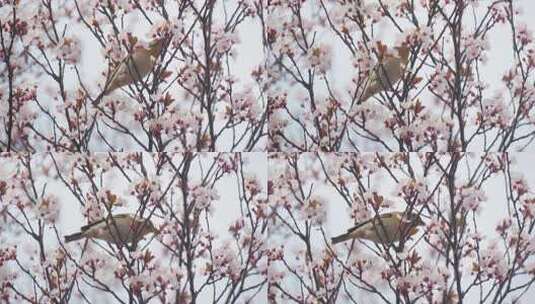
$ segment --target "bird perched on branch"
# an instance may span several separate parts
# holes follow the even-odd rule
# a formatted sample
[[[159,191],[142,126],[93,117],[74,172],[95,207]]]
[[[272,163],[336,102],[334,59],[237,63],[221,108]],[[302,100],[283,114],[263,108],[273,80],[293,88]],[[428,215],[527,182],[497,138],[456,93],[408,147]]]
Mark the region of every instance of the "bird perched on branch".
[[[414,235],[418,229],[417,227],[425,224],[418,214],[410,213],[406,214],[403,212],[393,212],[389,213],[385,213],[363,222],[347,230],[347,232],[341,235],[332,238],[332,243],[335,244],[351,239],[362,239],[369,240],[376,243],[390,243],[400,241],[402,237],[406,238],[406,237]]]
[[[147,74],[151,72],[156,61],[162,50],[165,41],[162,37],[151,42],[147,48],[138,45],[134,47],[133,53],[129,54],[114,70],[111,75],[109,82],[105,86],[103,96],[108,94],[116,89],[142,80]]]
[[[395,84],[401,79],[407,65],[410,52],[409,48],[403,44],[402,46],[394,48],[398,51],[398,56],[384,53],[385,49],[384,47],[381,51],[379,63],[371,69],[367,81],[366,79],[364,90],[361,96],[360,100],[364,101],[376,94],[380,92],[391,90],[393,89]]]
[[[116,215],[110,216],[81,227],[81,231],[70,235],[65,236],[65,242],[70,242],[86,238],[93,238],[107,241],[108,242],[116,244],[135,244],[145,236],[150,233],[157,233],[158,231],[150,220],[146,220],[138,216],[134,216],[129,214],[118,214]]]

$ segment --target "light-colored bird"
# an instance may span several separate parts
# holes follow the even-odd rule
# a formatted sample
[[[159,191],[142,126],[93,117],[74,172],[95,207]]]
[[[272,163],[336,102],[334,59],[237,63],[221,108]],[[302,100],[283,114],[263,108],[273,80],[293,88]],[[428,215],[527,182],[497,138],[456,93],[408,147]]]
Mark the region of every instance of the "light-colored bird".
[[[363,101],[380,92],[391,90],[393,89],[395,84],[400,80],[407,66],[410,52],[409,48],[403,45],[395,48],[398,52],[398,57],[390,54],[385,54],[378,64],[370,70],[370,73],[366,81],[364,90],[360,99]]]
[[[130,54],[118,65],[112,73],[109,82],[105,87],[103,95],[107,95],[116,89],[142,80],[147,74],[151,72],[156,61],[162,50],[164,43],[164,39],[156,39],[149,44],[148,48],[141,46],[136,46],[132,54]]]
[[[116,244],[135,244],[145,236],[150,233],[157,233],[158,231],[150,220],[146,220],[138,216],[134,216],[130,214],[119,214],[110,216],[81,227],[81,231],[70,235],[65,236],[65,242],[71,242],[86,238],[91,238],[103,240]]]
[[[400,241],[402,237],[406,238],[413,235],[419,231],[417,227],[424,224],[421,218],[418,214],[398,212],[393,212],[389,213],[385,213],[363,222],[347,230],[347,232],[341,235],[332,238],[332,243],[335,244],[352,239],[362,239],[369,240],[376,243],[390,243]]]

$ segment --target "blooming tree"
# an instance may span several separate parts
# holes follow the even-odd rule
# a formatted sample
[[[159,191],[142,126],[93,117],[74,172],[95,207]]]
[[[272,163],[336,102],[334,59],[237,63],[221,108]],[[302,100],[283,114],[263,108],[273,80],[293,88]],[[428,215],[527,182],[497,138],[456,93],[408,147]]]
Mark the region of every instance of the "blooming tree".
[[[265,83],[269,83],[269,151],[500,151],[528,149],[534,137],[533,114],[532,108],[535,101],[535,44],[532,31],[523,18],[522,7],[533,4],[527,1],[446,1],[434,0],[408,1],[313,0],[309,1],[267,1],[262,7],[263,39],[268,67],[262,74]],[[371,79],[370,75],[380,69],[377,63],[390,56],[397,56],[396,47],[408,46],[410,53],[399,82],[392,83],[393,89],[380,92],[368,98],[362,96]]]
[[[535,44],[529,12],[535,5],[529,0],[127,0],[0,0],[0,302],[12,303],[154,303],[515,303],[535,295],[535,179],[524,170],[534,161],[530,155],[508,151],[534,150]],[[398,241],[385,243],[351,239],[334,243],[331,238],[362,222],[394,211],[420,216],[424,223],[415,235],[402,233]],[[76,233],[82,226],[123,213],[152,222],[156,229],[130,244],[113,243]]]
[[[274,302],[300,303],[517,303],[526,298],[526,292],[533,291],[535,280],[535,207],[532,187],[520,173],[527,161],[534,161],[532,156],[516,163],[509,154],[413,153],[373,153],[327,154],[310,152],[302,154],[288,153],[273,153],[269,160],[270,174],[268,190],[272,221],[268,259],[269,299]],[[419,214],[425,223],[417,234],[392,243],[374,243],[362,240],[349,240],[333,246],[330,238],[356,224],[377,215],[394,210]]]
[[[221,301],[231,303],[266,299],[267,271],[266,245],[267,227],[267,201],[265,171],[251,168],[251,161],[267,163],[262,155],[182,153],[99,153],[93,154],[44,153],[40,154],[4,154],[0,160],[2,175],[0,179],[0,300],[10,303],[69,303],[73,302],[164,303],[209,303]],[[159,231],[139,242],[136,247],[112,244],[94,239],[65,243],[62,237],[72,230],[110,214],[116,214],[122,210],[153,222]]]
[[[255,69],[254,62],[243,65],[246,54],[240,44],[240,30],[255,27],[255,8],[247,1],[191,1],[187,0],[165,1],[106,1],[52,0],[36,1],[4,0],[0,3],[0,110],[1,116],[0,151],[46,151],[50,150],[74,152],[131,150],[144,151],[243,151],[262,150],[265,143],[267,120],[266,103],[252,75]],[[138,48],[147,47],[150,41],[164,38],[166,43],[149,76],[142,81],[114,91],[110,94],[103,94],[105,84],[128,55]],[[262,56],[256,56],[256,64],[261,63]]]

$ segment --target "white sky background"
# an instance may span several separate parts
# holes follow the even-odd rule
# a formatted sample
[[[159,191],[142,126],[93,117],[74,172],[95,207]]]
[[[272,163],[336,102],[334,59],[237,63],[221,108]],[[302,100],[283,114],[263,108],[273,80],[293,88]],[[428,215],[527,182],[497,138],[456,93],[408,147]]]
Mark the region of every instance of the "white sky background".
[[[507,216],[507,209],[506,190],[503,175],[498,174],[486,181],[482,189],[487,197],[487,201],[480,203],[481,211],[477,216],[477,220],[479,231],[487,239],[482,242],[483,249],[488,241],[497,237],[496,226],[499,220]],[[326,237],[330,238],[343,233],[349,228],[354,226],[354,221],[350,216],[351,211],[346,202],[331,185],[324,183],[314,183],[312,193],[321,197],[327,202],[327,220],[322,226],[326,231]],[[397,195],[398,185],[388,176],[384,170],[379,170],[383,173],[375,173],[370,180],[370,189],[374,189],[387,199],[393,201],[394,205],[389,210],[398,210],[403,211],[406,206],[402,200]],[[523,176],[531,190],[535,190],[535,176],[532,169],[535,162],[535,154],[527,153],[508,154],[513,161],[511,166],[512,176]],[[303,250],[303,242],[287,231],[277,229],[277,234],[272,235],[274,246],[284,245],[286,252],[290,253],[286,258],[291,261],[290,257],[296,254],[299,250]],[[314,226],[312,230],[312,250],[318,254],[326,247],[318,226]],[[466,178],[466,163],[464,158],[459,164],[459,171],[456,182],[459,186]],[[321,170],[319,162],[311,168],[309,161],[300,160],[300,173],[306,175],[305,170]],[[368,303],[382,303],[374,294],[368,298],[360,298],[368,293],[359,290],[354,296]],[[466,299],[466,303],[479,303],[479,289],[472,289]],[[347,255],[347,250],[344,244],[337,244],[332,247],[343,261]],[[424,257],[428,256],[428,247],[422,240],[416,248],[417,252]],[[535,298],[535,288],[531,288],[523,297],[521,303],[530,303],[529,299]],[[356,242],[354,252],[369,254],[373,256],[373,252]],[[471,158],[470,169],[472,170],[482,154],[474,153]],[[420,164],[415,155],[412,154],[416,177],[420,172]],[[425,179],[429,186],[433,186],[437,175],[432,173]],[[422,234],[422,229],[413,237],[413,241],[419,239]],[[293,279],[285,279],[285,284],[297,284]],[[314,153],[307,153],[305,159],[314,158]],[[329,157],[323,154],[322,158],[327,165]],[[442,201],[446,196],[444,192],[440,194]],[[407,247],[413,246],[409,240]],[[365,153],[372,157],[374,153]],[[471,266],[465,265],[464,270]],[[339,298],[342,304],[344,298]],[[309,189],[309,184],[304,188]],[[424,221],[430,221],[424,217]],[[396,174],[398,178],[402,175]],[[356,185],[351,184],[350,188]]]

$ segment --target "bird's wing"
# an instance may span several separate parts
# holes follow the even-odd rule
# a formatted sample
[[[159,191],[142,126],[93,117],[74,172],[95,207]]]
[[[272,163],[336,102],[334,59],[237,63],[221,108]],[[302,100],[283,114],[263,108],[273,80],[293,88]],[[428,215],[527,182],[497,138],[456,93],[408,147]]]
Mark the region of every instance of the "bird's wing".
[[[361,227],[370,223],[371,223],[372,219],[369,219],[363,222],[359,223],[358,223],[354,226],[348,229],[347,232],[348,233],[350,233]]]
[[[378,81],[378,76],[381,71],[382,67],[381,68],[381,63],[379,63],[373,67],[370,71],[368,77],[366,81],[366,85],[369,86],[376,85]]]
[[[86,231],[92,227],[93,227],[99,224],[104,222],[105,220],[105,218],[103,218],[101,219],[90,223],[81,227],[81,231],[83,232]]]
[[[359,223],[353,227],[348,229],[346,233],[350,233],[363,226],[369,224],[373,221],[377,221],[376,224],[375,222],[376,225],[380,223],[377,220],[377,217],[373,217],[361,223]],[[381,220],[382,221],[389,218],[398,217],[398,221],[400,218],[400,217],[398,213],[392,212],[391,213],[387,213],[379,215],[379,217]]]
[[[381,214],[379,217],[381,220],[382,221],[386,219],[396,218],[399,222],[401,219],[401,214],[398,212],[391,212],[389,213]]]
[[[113,70],[111,79],[113,79],[127,74],[128,72],[128,67],[129,57],[127,57],[120,62],[114,70]]]
[[[128,56],[120,62],[111,72],[107,80],[107,90],[111,91],[121,86],[123,82],[125,82],[127,79],[129,71],[128,70],[128,62],[129,56]]]
[[[109,217],[109,216],[90,223],[81,227],[81,230],[82,232],[87,230],[97,225],[106,221]],[[115,220],[129,217],[129,214],[115,214],[117,215],[113,215],[113,217]]]
[[[142,50],[138,50],[133,53],[127,55],[117,66],[112,72],[110,78],[110,84],[116,83],[119,87],[128,84],[129,80],[133,78],[135,79],[144,77],[147,72],[143,62],[144,57],[146,52]]]
[[[367,78],[364,83],[364,90],[361,97],[365,100],[372,96],[373,95],[381,91],[382,87],[381,81],[380,78],[383,73],[384,75],[383,71],[384,67],[383,67],[381,62],[379,62],[370,70]]]
[[[377,66],[376,67],[375,73],[378,83],[382,89],[389,89],[396,83],[399,78],[398,77],[400,66],[399,59],[395,57],[388,57]]]

